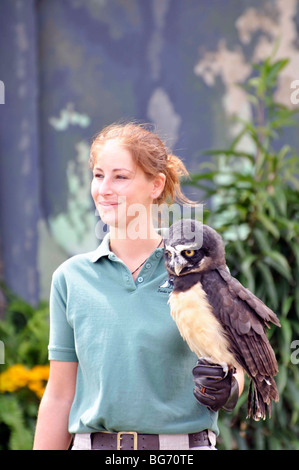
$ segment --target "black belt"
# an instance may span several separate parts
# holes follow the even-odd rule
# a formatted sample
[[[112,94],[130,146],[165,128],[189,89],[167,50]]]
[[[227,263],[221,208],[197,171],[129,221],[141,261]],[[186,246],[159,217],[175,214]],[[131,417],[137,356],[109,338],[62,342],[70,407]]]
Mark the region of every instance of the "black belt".
[[[91,449],[94,450],[159,450],[159,435],[155,434],[139,434],[136,432],[121,432],[115,433],[103,432],[91,433]],[[195,447],[208,446],[211,444],[208,435],[208,431],[206,430],[188,435],[189,439],[189,448],[191,449]]]

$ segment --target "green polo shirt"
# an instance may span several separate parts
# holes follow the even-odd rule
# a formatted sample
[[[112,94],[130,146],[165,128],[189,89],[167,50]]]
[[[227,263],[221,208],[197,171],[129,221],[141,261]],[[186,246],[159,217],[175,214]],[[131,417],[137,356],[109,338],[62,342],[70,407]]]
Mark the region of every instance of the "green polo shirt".
[[[218,434],[217,415],[198,403],[193,395],[193,384],[192,369],[198,360],[181,337],[171,316],[167,301],[171,290],[164,264],[163,248],[156,249],[147,260],[135,281],[126,265],[109,250],[109,233],[95,252],[73,256],[61,265],[53,274],[50,302],[50,327],[49,360],[78,361],[76,392],[70,413],[69,433],[90,433],[104,430],[111,431],[136,431],[142,433],[167,434],[191,433],[206,429],[210,429]]]

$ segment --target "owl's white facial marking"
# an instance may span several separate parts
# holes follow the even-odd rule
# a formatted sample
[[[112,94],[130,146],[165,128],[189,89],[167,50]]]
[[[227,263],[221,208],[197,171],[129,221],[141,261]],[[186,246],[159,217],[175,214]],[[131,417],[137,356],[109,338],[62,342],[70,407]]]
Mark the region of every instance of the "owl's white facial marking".
[[[189,243],[191,244],[182,244],[176,245],[175,249],[179,252],[181,252],[185,250],[198,250],[199,248],[198,244],[194,243]]]
[[[176,245],[176,248],[169,245],[165,245],[165,250],[167,262],[167,266],[172,272],[178,276],[184,268],[192,268],[193,265],[191,261],[187,260],[184,256],[181,255],[182,251],[190,250],[195,248],[194,244],[188,245]]]

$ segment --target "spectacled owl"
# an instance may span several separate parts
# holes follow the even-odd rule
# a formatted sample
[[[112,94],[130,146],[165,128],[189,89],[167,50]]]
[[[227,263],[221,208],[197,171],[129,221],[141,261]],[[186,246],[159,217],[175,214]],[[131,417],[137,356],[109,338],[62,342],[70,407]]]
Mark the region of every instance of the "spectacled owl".
[[[257,420],[266,418],[267,412],[271,418],[272,401],[278,401],[279,397],[274,377],[278,371],[276,357],[266,335],[266,330],[270,322],[280,327],[279,320],[274,312],[230,274],[226,265],[224,244],[222,238],[214,229],[197,221],[189,219],[183,219],[174,223],[169,229],[168,235],[165,239],[165,265],[169,275],[173,280],[174,288],[169,297],[170,311],[180,333],[190,348],[198,357],[223,366],[226,371],[240,365],[250,378],[248,398],[247,416]]]

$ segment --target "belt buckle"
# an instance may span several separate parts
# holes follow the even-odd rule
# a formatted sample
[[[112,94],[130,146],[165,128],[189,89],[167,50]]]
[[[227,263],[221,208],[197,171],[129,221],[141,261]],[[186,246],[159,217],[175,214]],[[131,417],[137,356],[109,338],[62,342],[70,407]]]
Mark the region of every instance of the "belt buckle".
[[[132,435],[134,436],[133,447],[134,450],[138,450],[138,436],[137,432],[117,432],[117,450],[121,450],[122,448],[121,443],[122,437],[121,437],[123,434],[128,435],[126,434]]]

